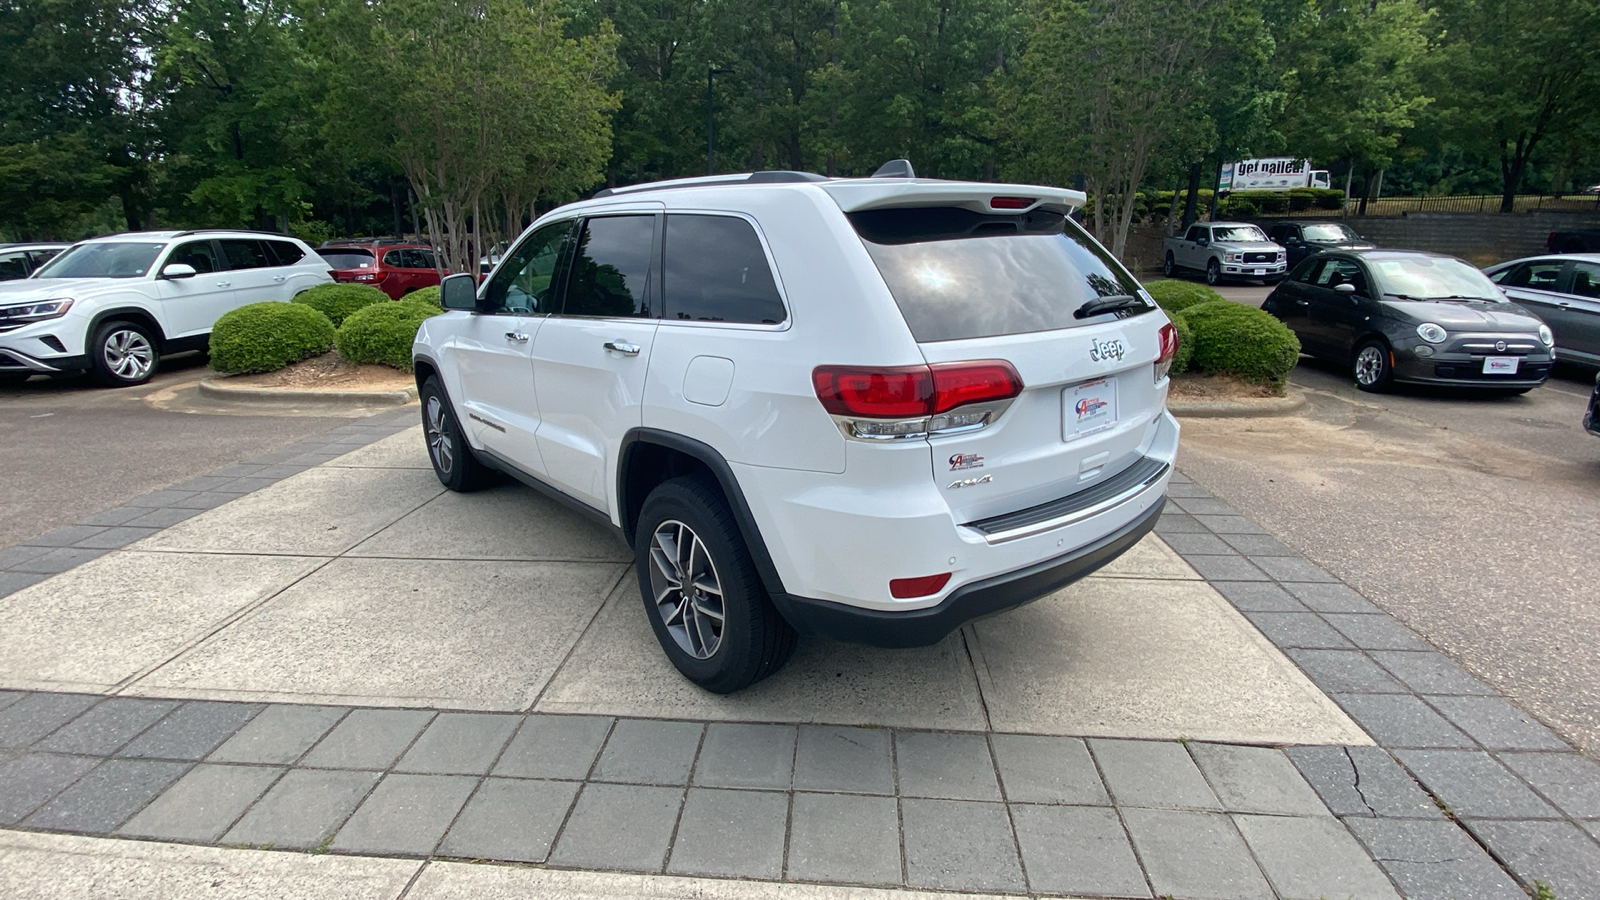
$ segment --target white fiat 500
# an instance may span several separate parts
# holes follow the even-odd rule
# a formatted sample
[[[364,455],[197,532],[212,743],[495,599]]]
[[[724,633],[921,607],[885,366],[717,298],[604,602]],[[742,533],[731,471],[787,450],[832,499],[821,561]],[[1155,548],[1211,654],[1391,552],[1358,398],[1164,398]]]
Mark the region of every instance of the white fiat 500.
[[[967,621],[1042,597],[1105,565],[1150,532],[1162,508],[1180,431],[1165,405],[1176,331],[1130,273],[1069,217],[1085,196],[1061,188],[917,179],[901,160],[871,178],[838,179],[791,171],[708,177],[614,189],[548,213],[522,234],[479,288],[465,274],[444,280],[444,314],[424,322],[413,349],[428,446],[437,475],[452,490],[479,487],[492,469],[506,472],[615,528],[634,550],[644,612],[666,654],[684,675],[713,692],[735,691],[782,667],[801,632],[887,647],[933,644]]]

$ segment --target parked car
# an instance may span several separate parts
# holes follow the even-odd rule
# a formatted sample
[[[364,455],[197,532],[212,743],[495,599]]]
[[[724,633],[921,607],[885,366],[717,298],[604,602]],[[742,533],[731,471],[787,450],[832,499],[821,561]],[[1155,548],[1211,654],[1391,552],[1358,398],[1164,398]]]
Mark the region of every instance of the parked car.
[[[1376,249],[1377,245],[1363,238],[1352,229],[1342,223],[1321,221],[1286,221],[1273,224],[1268,233],[1272,241],[1286,248],[1288,263],[1291,267],[1310,255],[1329,250],[1357,250]]]
[[[398,299],[419,289],[440,284],[440,275],[433,249],[428,244],[394,239],[357,239],[325,242],[316,252],[331,266],[333,280],[340,282],[366,284],[381,289],[392,299]]]
[[[1546,248],[1549,253],[1560,254],[1600,252],[1600,229],[1577,229],[1579,230],[1558,231],[1549,233],[1547,237]]]
[[[879,646],[932,645],[969,620],[1023,604],[1081,578],[1126,551],[1152,528],[1162,507],[1177,445],[1178,423],[1164,408],[1177,332],[1130,272],[1067,215],[1084,203],[1083,193],[1062,188],[915,179],[901,160],[883,170],[905,173],[846,180],[790,171],[689,179],[607,190],[542,216],[520,237],[481,288],[465,273],[443,280],[444,313],[422,324],[413,350],[425,435],[435,473],[447,488],[467,491],[496,468],[554,495],[616,530],[633,549],[643,607],[662,649],[683,675],[713,692],[735,691],[779,669],[793,652],[797,631]]]
[[[225,312],[258,301],[289,300],[299,292],[330,280],[326,264],[305,244],[288,236],[238,231],[132,232],[80,242],[52,259],[28,279],[0,283],[0,380],[15,381],[34,375],[90,370],[107,386],[142,384],[156,371],[162,354],[206,348],[213,323]]]
[[[1554,360],[1553,331],[1530,312],[1509,301],[1485,275],[1467,262],[1452,257],[1419,251],[1371,250],[1323,254],[1303,260],[1264,302],[1262,308],[1285,322],[1298,335],[1305,353],[1351,366],[1358,388],[1383,392],[1399,382],[1441,384],[1522,393],[1545,382]]]
[[[1484,270],[1509,298],[1537,314],[1554,331],[1557,355],[1560,359],[1600,366],[1600,254],[1535,257],[1503,263]]]
[[[1600,436],[1600,374],[1597,374],[1595,386],[1588,403],[1582,422],[1585,429],[1596,436]]]
[[[1237,222],[1194,223],[1181,237],[1165,238],[1163,271],[1169,277],[1175,277],[1184,270],[1203,272],[1207,283],[1213,285],[1229,280],[1258,280],[1271,284],[1281,280],[1287,268],[1286,250],[1268,239],[1265,233],[1254,224]]]
[[[19,280],[30,276],[47,262],[62,251],[72,245],[68,243],[10,243],[0,245],[0,281]]]

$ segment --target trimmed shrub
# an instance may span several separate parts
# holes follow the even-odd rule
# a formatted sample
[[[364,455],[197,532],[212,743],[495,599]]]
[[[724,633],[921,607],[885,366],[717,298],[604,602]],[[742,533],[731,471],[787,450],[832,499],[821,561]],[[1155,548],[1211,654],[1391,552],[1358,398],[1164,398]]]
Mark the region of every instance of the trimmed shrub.
[[[1189,363],[1192,368],[1204,374],[1228,374],[1253,382],[1280,385],[1296,364],[1301,348],[1298,339],[1284,324],[1270,314],[1256,308],[1224,300],[1189,307],[1182,314],[1193,334],[1193,351]]]
[[[1191,282],[1175,280],[1160,280],[1145,283],[1145,288],[1162,308],[1170,314],[1204,303],[1223,300],[1223,296],[1208,286]]]
[[[1194,332],[1182,313],[1172,312],[1168,316],[1176,330],[1178,339],[1178,347],[1169,371],[1169,375],[1178,375],[1187,371],[1194,351]]]
[[[318,285],[303,292],[293,298],[293,302],[306,305],[324,314],[335,327],[339,327],[347,317],[359,309],[377,303],[389,301],[388,296],[378,289],[367,285],[344,283],[328,283]]]
[[[248,305],[225,313],[214,324],[210,338],[211,368],[222,374],[243,374],[275,371],[295,362],[328,352],[334,344],[335,330],[326,316],[309,305],[268,301]]]
[[[431,307],[442,312],[441,288],[437,285],[422,288],[404,296],[401,302],[410,302]]]
[[[366,306],[351,314],[339,328],[334,341],[341,356],[349,362],[360,364],[372,363],[386,365],[404,371],[412,371],[412,346],[419,327],[423,321],[440,313],[437,309],[407,300]]]

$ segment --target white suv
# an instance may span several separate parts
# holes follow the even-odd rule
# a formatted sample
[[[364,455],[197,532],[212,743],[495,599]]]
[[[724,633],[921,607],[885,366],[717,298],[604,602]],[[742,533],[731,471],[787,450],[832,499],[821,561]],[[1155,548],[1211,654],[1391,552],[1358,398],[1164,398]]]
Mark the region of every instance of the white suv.
[[[143,383],[155,372],[162,354],[205,349],[214,321],[229,310],[260,301],[287,301],[301,291],[330,280],[328,265],[302,241],[282,235],[236,231],[170,231],[121,234],[80,242],[57,256],[27,279],[0,283],[0,381],[25,379],[32,375],[90,370],[106,385],[125,386]]]
[[[633,549],[645,609],[661,645],[682,674],[713,692],[733,692],[779,669],[793,651],[796,631],[882,646],[930,645],[967,621],[1041,597],[1105,565],[1150,532],[1164,502],[1180,429],[1164,405],[1177,332],[1127,270],[1067,216],[1085,200],[1069,189],[898,178],[830,179],[806,173],[765,172],[620,187],[554,211],[532,224],[477,291],[466,274],[444,279],[445,314],[423,323],[413,348],[426,436],[436,473],[449,489],[469,490],[500,469],[615,527]]]

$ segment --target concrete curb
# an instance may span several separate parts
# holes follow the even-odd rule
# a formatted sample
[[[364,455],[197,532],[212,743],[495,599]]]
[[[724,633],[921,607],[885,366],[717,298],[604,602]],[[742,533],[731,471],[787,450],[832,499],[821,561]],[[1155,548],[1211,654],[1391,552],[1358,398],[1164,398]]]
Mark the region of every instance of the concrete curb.
[[[1265,417],[1289,415],[1297,412],[1308,406],[1305,392],[1290,388],[1285,397],[1235,401],[1174,401],[1169,398],[1168,409],[1175,416],[1193,418],[1237,417]]]
[[[415,386],[393,391],[349,391],[230,387],[218,382],[217,378],[204,378],[198,384],[199,393],[209,398],[216,399],[290,405],[319,404],[334,404],[348,406],[401,405],[418,399],[418,392]]]

